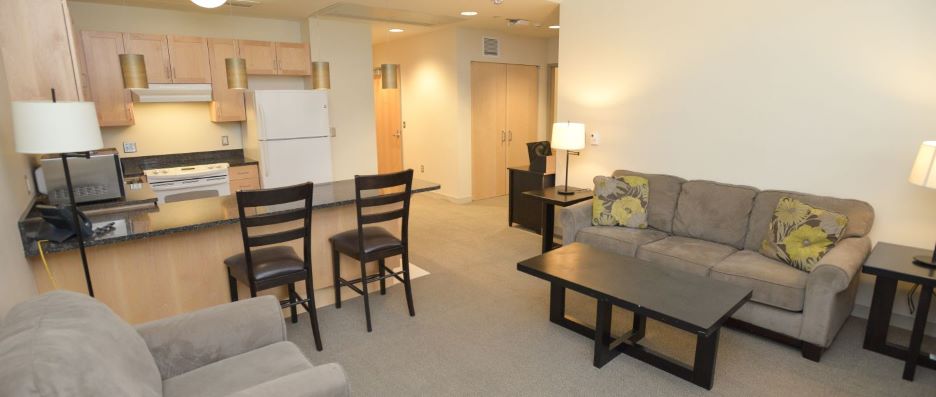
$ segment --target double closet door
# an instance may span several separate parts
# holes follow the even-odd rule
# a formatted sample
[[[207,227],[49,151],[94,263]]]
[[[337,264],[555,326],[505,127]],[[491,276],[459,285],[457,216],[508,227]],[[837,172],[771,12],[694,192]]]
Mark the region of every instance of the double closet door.
[[[538,117],[538,66],[475,62],[471,63],[472,196],[475,200],[507,195],[507,168],[528,165],[527,143],[537,141]]]

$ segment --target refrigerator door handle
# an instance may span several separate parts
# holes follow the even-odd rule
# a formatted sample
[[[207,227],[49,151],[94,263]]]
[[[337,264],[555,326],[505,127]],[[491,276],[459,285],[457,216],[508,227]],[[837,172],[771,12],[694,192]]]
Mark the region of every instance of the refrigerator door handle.
[[[263,167],[263,174],[265,178],[269,178],[269,164],[270,160],[267,153],[267,147],[266,149],[267,144],[264,142],[260,142],[261,160]]]

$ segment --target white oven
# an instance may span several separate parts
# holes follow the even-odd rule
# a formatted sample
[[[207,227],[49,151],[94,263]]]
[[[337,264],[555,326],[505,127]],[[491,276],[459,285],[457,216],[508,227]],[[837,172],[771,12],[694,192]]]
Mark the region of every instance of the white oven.
[[[185,167],[181,167],[145,170],[144,173],[151,188],[155,193],[159,204],[210,197],[226,196],[230,194],[230,189],[227,163],[218,163]]]

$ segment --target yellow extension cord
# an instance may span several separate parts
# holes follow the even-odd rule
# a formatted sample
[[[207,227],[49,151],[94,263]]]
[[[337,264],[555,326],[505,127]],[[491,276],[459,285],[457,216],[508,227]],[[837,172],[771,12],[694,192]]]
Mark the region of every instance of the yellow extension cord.
[[[57,283],[54,276],[51,271],[46,259],[44,255],[44,252],[42,247],[42,243],[49,241],[47,240],[37,240],[37,245],[40,257],[43,264],[46,272],[52,284],[54,289],[58,289]]]

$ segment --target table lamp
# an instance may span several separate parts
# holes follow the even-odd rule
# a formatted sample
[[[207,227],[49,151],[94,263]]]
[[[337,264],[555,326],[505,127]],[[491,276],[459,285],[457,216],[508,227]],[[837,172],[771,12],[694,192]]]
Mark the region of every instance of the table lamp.
[[[101,132],[93,102],[55,102],[53,91],[53,102],[23,102],[17,101],[12,103],[12,117],[16,152],[27,154],[59,154],[62,160],[69,200],[77,237],[89,295],[94,297],[85,249],[84,237],[81,231],[78,212],[68,164],[68,157],[89,158],[91,150],[103,148]]]
[[[936,141],[926,141],[921,144],[909,177],[909,182],[917,185],[929,188],[936,188]],[[933,257],[925,256],[918,256],[914,257],[914,263],[920,265],[931,267],[936,267],[936,249],[934,249]]]
[[[552,149],[566,150],[565,173],[565,185],[563,190],[558,191],[559,194],[566,195],[571,195],[575,191],[570,191],[568,186],[569,154],[579,155],[579,150],[585,149],[585,125],[581,123],[565,122],[558,122],[553,124],[551,143]]]

